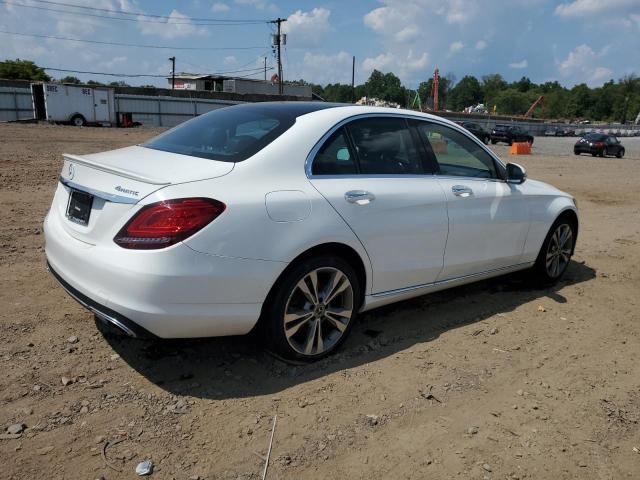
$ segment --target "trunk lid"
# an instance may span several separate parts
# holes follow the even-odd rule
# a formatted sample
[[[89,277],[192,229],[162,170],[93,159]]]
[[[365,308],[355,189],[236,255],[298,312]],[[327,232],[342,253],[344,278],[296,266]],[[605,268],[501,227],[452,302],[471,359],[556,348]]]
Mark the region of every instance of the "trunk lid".
[[[204,159],[134,146],[96,154],[80,155],[64,154],[64,163],[52,207],[52,213],[58,215],[65,230],[76,239],[93,245],[111,241],[117,232],[131,216],[131,212],[139,201],[158,190],[170,185],[218,177],[228,174],[234,167],[234,163]],[[87,222],[75,215],[75,210],[88,209],[90,204]],[[77,191],[84,193],[72,194]]]

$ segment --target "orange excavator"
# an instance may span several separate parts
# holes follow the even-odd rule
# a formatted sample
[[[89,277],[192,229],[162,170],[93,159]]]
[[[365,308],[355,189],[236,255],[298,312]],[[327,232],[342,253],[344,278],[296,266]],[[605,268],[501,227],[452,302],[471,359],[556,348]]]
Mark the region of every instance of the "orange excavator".
[[[524,117],[531,117],[536,107],[540,106],[541,108],[541,113],[543,117],[544,115],[544,96],[539,96],[533,103],[524,115]]]

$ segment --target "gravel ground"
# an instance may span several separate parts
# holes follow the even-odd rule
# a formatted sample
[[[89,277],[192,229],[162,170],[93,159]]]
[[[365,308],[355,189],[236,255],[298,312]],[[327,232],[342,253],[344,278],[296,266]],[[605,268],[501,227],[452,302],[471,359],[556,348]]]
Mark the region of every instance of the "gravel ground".
[[[637,478],[640,470],[640,314],[638,294],[640,290],[640,139],[622,139],[627,148],[626,159],[574,157],[571,138],[536,138],[532,156],[517,157],[532,176],[575,194],[581,206],[581,226],[576,255],[562,282],[550,289],[530,290],[518,276],[492,280],[412,300],[365,314],[340,352],[331,358],[309,366],[290,366],[268,356],[253,338],[236,338],[154,342],[127,339],[95,326],[92,316],[68,297],[44,270],[42,220],[49,206],[62,163],[61,152],[88,153],[138,143],[158,132],[145,129],[128,130],[0,124],[0,372],[0,451],[2,479],[131,479],[137,463],[150,458],[156,467],[152,479],[259,479],[275,413],[278,417],[268,478],[440,479],[512,479]],[[508,159],[508,146],[495,146],[496,152]]]
[[[576,157],[573,153],[573,147],[579,137],[535,137],[533,147],[533,159],[537,156],[572,157]],[[620,141],[625,148],[625,159],[640,160],[640,137],[619,137]],[[509,146],[502,144],[490,145],[501,157],[505,159],[509,158]],[[589,155],[583,154],[585,158]]]

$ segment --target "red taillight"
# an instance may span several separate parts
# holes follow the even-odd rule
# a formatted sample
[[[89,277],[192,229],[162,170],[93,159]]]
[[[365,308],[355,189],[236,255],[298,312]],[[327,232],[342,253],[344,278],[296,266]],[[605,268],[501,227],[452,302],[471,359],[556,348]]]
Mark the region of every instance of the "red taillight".
[[[602,142],[595,142],[595,146],[598,147],[604,147],[604,143]]]
[[[136,214],[120,231],[114,239],[115,243],[124,248],[133,249],[158,249],[172,245],[194,234],[219,216],[226,208],[225,204],[216,200],[204,198],[185,198],[168,200],[148,205],[139,210]]]

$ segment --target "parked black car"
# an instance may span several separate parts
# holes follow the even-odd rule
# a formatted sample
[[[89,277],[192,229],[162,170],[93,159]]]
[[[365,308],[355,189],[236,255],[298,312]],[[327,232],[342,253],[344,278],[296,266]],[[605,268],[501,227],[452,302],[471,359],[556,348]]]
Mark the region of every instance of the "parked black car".
[[[545,131],[545,136],[571,136],[575,135],[575,131],[573,129],[566,127],[551,127]]]
[[[532,144],[534,140],[533,136],[523,130],[519,126],[497,125],[492,130],[490,136],[491,143],[495,144],[499,142],[503,142],[509,145],[515,142],[527,142]]]
[[[625,149],[618,138],[616,136],[612,135],[597,133],[588,133],[578,140],[574,146],[574,154],[579,155],[582,153],[589,153],[594,157],[597,155],[602,157],[615,155],[618,158],[622,158],[625,153]]]
[[[479,124],[472,122],[456,122],[460,125],[466,129],[475,136],[486,144],[488,144],[490,139],[490,133],[482,128]]]

